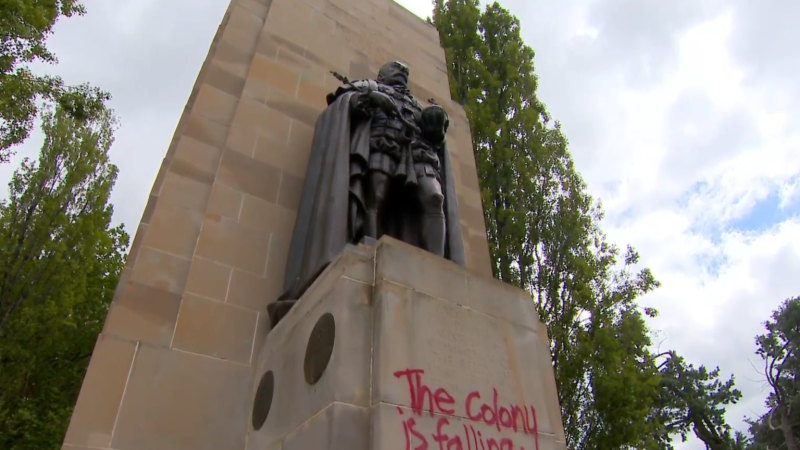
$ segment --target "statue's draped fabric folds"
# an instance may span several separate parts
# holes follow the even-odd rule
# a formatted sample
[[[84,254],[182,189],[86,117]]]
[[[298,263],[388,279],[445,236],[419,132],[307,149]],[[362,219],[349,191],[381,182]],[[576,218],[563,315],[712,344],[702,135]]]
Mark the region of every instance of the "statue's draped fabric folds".
[[[443,108],[434,104],[423,107],[408,91],[408,68],[400,62],[391,62],[382,67],[376,80],[348,81],[328,98],[329,106],[322,112],[317,121],[300,204],[287,261],[283,296],[269,310],[275,324],[321,271],[350,243],[356,243],[365,237],[377,239],[387,234],[464,265],[464,253],[452,169],[445,138],[449,120]]]

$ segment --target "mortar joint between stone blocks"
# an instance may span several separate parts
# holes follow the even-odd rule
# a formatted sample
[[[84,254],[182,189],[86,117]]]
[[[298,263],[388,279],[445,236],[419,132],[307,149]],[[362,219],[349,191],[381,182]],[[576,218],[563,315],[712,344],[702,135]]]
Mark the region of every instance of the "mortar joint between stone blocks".
[[[454,305],[461,308],[469,311],[473,313],[492,318],[493,319],[503,321],[526,329],[536,334],[540,333],[530,326],[509,320],[509,319],[493,315],[477,309],[469,305],[464,304],[452,299],[449,299],[419,290],[411,286],[406,285],[393,280],[382,277],[378,278],[376,275],[375,280],[375,287],[380,283],[385,283],[411,290],[413,293],[423,295],[435,301]],[[375,288],[373,288],[374,293]]]
[[[258,313],[259,311],[253,309],[245,306],[229,302],[225,300],[221,300],[195,293],[194,292],[186,291],[185,293],[206,301],[211,302],[215,304],[222,305],[243,311],[251,313]]]
[[[251,351],[249,361],[250,366],[254,365],[255,352],[256,348],[256,339],[259,327],[261,314],[260,310],[257,314],[256,319],[251,346]]]
[[[82,450],[117,450],[110,447],[99,447],[80,445],[71,444],[67,442],[62,443],[65,447],[68,446],[78,448]]]
[[[342,405],[360,408],[363,408],[363,406],[356,405],[335,400],[325,405],[319,410],[313,414],[307,419],[296,427],[295,429],[299,429],[303,427],[311,422],[326,412],[330,408],[336,405]],[[294,430],[289,430],[285,434],[281,436],[279,440],[285,439],[288,435],[292,433]]]
[[[475,422],[465,415],[455,414],[444,414],[437,412],[430,413],[429,410],[422,408],[420,414],[421,416],[434,417],[451,417],[461,419],[465,421],[470,423]],[[417,415],[410,406],[395,403],[384,400],[379,400],[381,401],[371,402],[370,407],[380,406],[381,404],[397,408],[405,409],[411,411],[413,415]],[[539,435],[548,435],[550,434],[541,433],[540,431]]]
[[[228,303],[228,301],[230,293],[230,288],[232,283],[233,273],[233,267],[229,272],[226,289],[224,301],[224,303]]]
[[[119,404],[117,408],[114,424],[111,431],[109,438],[109,446],[110,448],[115,434],[115,432],[118,424],[122,409],[126,396],[127,390],[130,380],[132,373],[133,367],[142,341],[136,341],[136,345],[134,351],[126,378]]]
[[[145,248],[147,248],[160,253],[177,258],[178,258],[185,261],[191,261],[191,258],[187,257],[187,256],[176,253],[171,252],[166,250],[150,246],[145,245],[141,245],[140,249]],[[196,242],[195,245],[196,247]]]
[[[293,125],[295,121],[296,120],[290,120],[288,130],[286,134],[286,138],[284,144],[289,146],[291,138],[293,130]]]
[[[300,88],[302,81],[302,77],[298,74],[297,78],[296,76],[296,81],[295,88],[293,94],[293,98],[297,98],[299,94]],[[305,47],[303,51],[305,55]]]
[[[182,294],[178,303],[178,309],[173,326],[172,334],[170,339],[169,348],[173,348],[174,341],[177,329],[177,326],[179,322],[184,299]],[[184,290],[185,293],[185,287]]]
[[[279,173],[279,178],[277,190],[275,203],[280,205],[281,197],[282,187],[284,180],[284,175],[285,171],[281,170]],[[290,124],[291,126],[291,121]]]
[[[186,354],[200,357],[216,361],[221,362],[227,363],[242,367],[250,368],[252,364],[239,362],[231,359],[226,359],[204,354],[194,352],[176,347],[170,348],[170,350]]]
[[[268,237],[267,253],[267,257],[265,262],[263,271],[261,275],[263,277],[267,277],[269,272],[270,267],[269,265],[270,255],[273,249],[273,240],[275,237],[273,233],[270,233]]]
[[[374,283],[367,281],[356,279],[346,275],[342,275],[341,279],[342,278],[351,281],[358,284],[370,286],[374,286]]]
[[[375,297],[377,293],[378,280],[377,277],[377,248],[373,248],[373,256],[372,258],[373,268],[372,287],[369,302],[369,306],[371,310],[371,341],[369,359],[369,400],[371,404],[375,393],[375,351],[378,334],[376,323],[378,323],[378,308],[375,307]],[[370,442],[372,442],[374,435],[374,427],[370,426]]]
[[[239,206],[237,214],[237,223],[241,223],[241,219],[245,200],[246,195],[249,195],[245,193],[246,194],[241,195],[240,198]]]

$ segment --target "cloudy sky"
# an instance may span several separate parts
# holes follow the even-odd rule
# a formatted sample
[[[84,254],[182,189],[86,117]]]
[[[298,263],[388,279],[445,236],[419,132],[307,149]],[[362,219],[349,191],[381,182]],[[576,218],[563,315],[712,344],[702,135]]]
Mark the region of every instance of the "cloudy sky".
[[[752,338],[781,299],[800,294],[800,66],[800,3],[792,0],[676,0],[668,2],[625,0],[584,0],[569,2],[537,0],[507,0],[500,2],[520,18],[525,41],[536,50],[536,68],[540,81],[539,95],[555,118],[561,121],[579,169],[595,197],[601,199],[608,214],[603,228],[618,245],[633,244],[664,286],[641,300],[662,313],[652,324],[660,350],[675,349],[693,362],[722,367],[723,374],[733,374],[745,398],[728,413],[733,424],[744,430],[743,417],[760,415],[766,388]],[[122,124],[111,156],[121,171],[112,200],[116,207],[116,219],[134,231],[158,168],[228,0],[85,0],[89,15],[60,23],[50,44],[62,62],[53,70],[72,83],[89,81],[111,92]],[[405,0],[400,2],[422,17],[430,15],[430,0]],[[39,144],[37,135],[19,150],[20,156],[35,154]],[[6,182],[14,165],[0,165],[0,181]],[[702,449],[696,441],[683,445],[683,449]]]

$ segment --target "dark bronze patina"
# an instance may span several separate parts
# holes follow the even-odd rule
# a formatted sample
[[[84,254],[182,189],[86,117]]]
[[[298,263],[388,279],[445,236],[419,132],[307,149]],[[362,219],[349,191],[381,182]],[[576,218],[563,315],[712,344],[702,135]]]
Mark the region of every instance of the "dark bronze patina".
[[[387,234],[463,265],[464,255],[453,177],[445,136],[450,121],[442,106],[432,104],[423,107],[411,94],[408,87],[409,67],[397,61],[382,66],[375,80],[348,81],[345,77],[336,76],[345,84],[327,97],[328,106],[318,118],[300,206],[296,221],[285,273],[284,294],[268,307],[273,327],[315,278],[343,249],[347,243],[356,243],[365,238],[376,239]]]

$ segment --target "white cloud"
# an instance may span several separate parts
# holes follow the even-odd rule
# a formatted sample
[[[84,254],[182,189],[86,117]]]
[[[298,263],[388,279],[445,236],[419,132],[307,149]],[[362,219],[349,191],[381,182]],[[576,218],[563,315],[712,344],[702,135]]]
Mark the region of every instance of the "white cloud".
[[[781,184],[779,192],[780,192],[780,201],[779,205],[781,209],[785,209],[794,204],[800,200],[800,176],[795,176]]]
[[[796,84],[800,71],[796,23],[800,9],[792,2],[662,2],[590,1],[567,3],[504,1],[521,19],[525,40],[536,50],[541,99],[562,123],[579,170],[585,175],[592,194],[601,198],[608,214],[604,223],[610,237],[620,245],[631,243],[642,253],[642,263],[652,268],[662,287],[641,300],[662,312],[652,323],[662,349],[674,348],[696,364],[720,365],[723,373],[734,373],[745,398],[729,412],[732,422],[743,431],[742,415],[760,415],[765,394],[753,339],[772,310],[785,298],[800,293],[800,219],[795,201],[800,194],[799,118]],[[758,208],[775,195],[784,212],[770,216]],[[704,447],[693,439],[681,448],[699,449]],[[739,230],[743,217],[757,228]]]
[[[741,420],[744,416],[754,417],[762,413],[763,391],[763,379],[760,372],[761,362],[755,355],[753,337],[762,331],[761,324],[783,299],[799,294],[795,275],[800,269],[800,218],[795,218],[757,234],[734,232],[725,233],[710,254],[716,257],[720,265],[714,272],[705,271],[702,263],[688,264],[683,267],[662,263],[687,259],[709,248],[696,252],[686,251],[686,245],[680,245],[670,252],[671,246],[645,246],[641,248],[643,255],[655,254],[661,257],[653,261],[652,267],[663,283],[663,287],[642,300],[660,309],[661,315],[651,325],[662,332],[662,348],[675,348],[693,361],[711,366],[720,365],[724,374],[735,373],[737,386],[745,394],[742,403],[728,410],[733,424],[744,430]]]
[[[404,0],[397,2],[413,13],[420,17],[424,19],[430,17],[432,14],[432,0]]]

